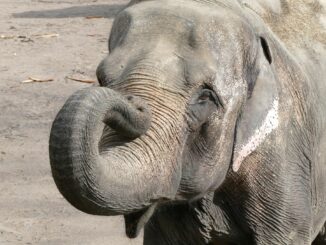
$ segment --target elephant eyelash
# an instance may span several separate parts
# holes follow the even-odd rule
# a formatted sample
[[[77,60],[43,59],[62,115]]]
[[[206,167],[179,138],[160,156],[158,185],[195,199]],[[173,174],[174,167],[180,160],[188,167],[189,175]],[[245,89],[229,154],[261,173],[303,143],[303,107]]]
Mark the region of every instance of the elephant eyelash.
[[[212,91],[212,92],[215,96],[216,105],[220,107],[224,113],[225,109],[225,106],[222,99],[220,97],[215,91],[212,86],[211,84],[205,83],[204,84],[202,87],[202,89],[207,89]]]

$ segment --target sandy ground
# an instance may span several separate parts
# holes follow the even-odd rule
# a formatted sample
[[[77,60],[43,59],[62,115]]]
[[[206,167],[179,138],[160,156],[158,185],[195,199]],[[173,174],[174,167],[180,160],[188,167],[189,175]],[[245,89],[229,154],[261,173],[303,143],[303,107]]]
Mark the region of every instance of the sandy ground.
[[[142,237],[130,241],[124,234],[124,225],[121,217],[100,217],[88,215],[78,211],[68,204],[58,192],[51,177],[48,154],[48,140],[51,123],[59,109],[71,93],[78,89],[92,85],[68,80],[67,76],[71,76],[86,79],[95,79],[95,70],[97,65],[107,52],[107,39],[114,16],[124,5],[127,1],[110,0],[0,0],[0,71],[1,75],[0,88],[0,244],[114,244],[118,245],[137,244],[142,244]],[[30,77],[53,78],[53,82],[35,83],[20,83]],[[104,18],[86,18],[89,16],[99,16]]]

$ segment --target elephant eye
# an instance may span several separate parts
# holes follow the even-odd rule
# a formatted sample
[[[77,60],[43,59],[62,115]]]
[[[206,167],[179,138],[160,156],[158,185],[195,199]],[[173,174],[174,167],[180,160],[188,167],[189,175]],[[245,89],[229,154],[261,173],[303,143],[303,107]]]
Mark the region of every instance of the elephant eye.
[[[203,90],[203,91],[199,97],[198,100],[200,102],[208,100],[212,98],[211,93],[208,89],[207,89]]]
[[[198,98],[198,103],[202,104],[208,102],[206,101],[211,101],[215,103],[218,107],[219,103],[219,100],[216,94],[210,89],[203,89],[199,95]]]

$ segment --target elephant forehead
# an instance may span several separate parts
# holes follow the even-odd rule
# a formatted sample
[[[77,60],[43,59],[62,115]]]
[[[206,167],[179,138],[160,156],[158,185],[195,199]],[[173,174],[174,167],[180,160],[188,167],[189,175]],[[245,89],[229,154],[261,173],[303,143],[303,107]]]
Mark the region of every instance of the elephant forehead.
[[[196,46],[197,42],[204,42],[207,40],[206,36],[207,32],[220,32],[237,31],[236,26],[240,26],[243,21],[235,11],[223,6],[214,6],[214,8],[194,1],[147,1],[134,5],[128,8],[124,11],[128,14],[131,19],[130,24],[130,32],[135,32],[132,34],[158,36],[173,36],[176,38],[181,37],[188,41],[191,46]]]
[[[171,1],[167,5],[165,1],[146,1],[139,4],[132,5],[119,14],[111,32],[110,43],[110,72],[118,79],[111,79],[124,82],[142,78],[143,81],[149,81],[148,77],[161,88],[168,89],[176,86],[188,88],[200,84],[206,84],[213,83],[223,96],[231,98],[239,92],[244,93],[243,73],[248,57],[243,55],[250,53],[255,42],[253,33],[249,25],[236,11],[224,6],[214,6],[214,8],[195,2]]]

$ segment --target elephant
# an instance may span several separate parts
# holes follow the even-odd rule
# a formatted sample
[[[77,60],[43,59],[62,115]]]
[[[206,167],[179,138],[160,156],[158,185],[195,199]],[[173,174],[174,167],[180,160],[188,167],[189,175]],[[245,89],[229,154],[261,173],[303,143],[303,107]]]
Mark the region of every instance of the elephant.
[[[256,244],[326,244],[326,101],[323,97],[326,93],[325,5],[322,1],[264,0],[133,0],[115,17],[108,42],[109,54],[100,63],[96,72],[99,85],[79,90],[69,97],[53,121],[49,143],[49,151],[52,174],[57,187],[66,200],[76,208],[88,214],[112,216],[123,214],[127,237],[134,238],[144,227],[144,245]]]

